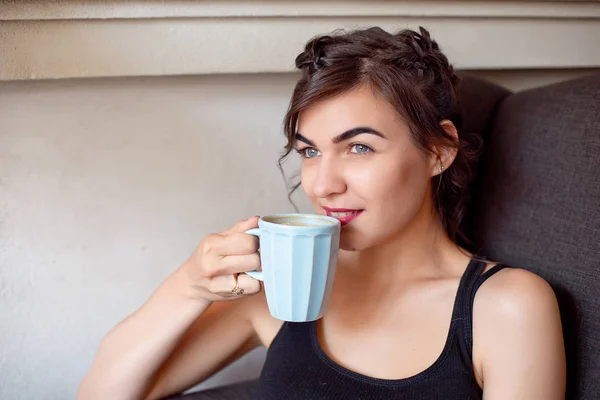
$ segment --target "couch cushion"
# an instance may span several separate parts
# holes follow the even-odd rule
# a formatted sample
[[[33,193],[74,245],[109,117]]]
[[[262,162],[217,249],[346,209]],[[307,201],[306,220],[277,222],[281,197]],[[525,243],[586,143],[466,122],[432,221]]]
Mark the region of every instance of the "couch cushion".
[[[483,143],[487,142],[490,135],[495,114],[502,101],[509,96],[511,92],[491,82],[466,72],[459,72],[459,76],[461,80],[457,92],[459,102],[461,109],[462,126],[460,128],[460,139],[468,143],[475,149],[482,147]],[[469,242],[465,242],[459,235],[458,240],[460,245],[471,250],[473,246],[472,230],[470,228],[473,224],[474,213],[468,211],[462,221],[460,230]],[[468,197],[467,208],[472,202],[471,196],[474,192],[479,193],[482,185],[481,176],[476,176],[474,180],[469,186],[469,190],[463,194]],[[472,167],[476,168],[477,160]]]
[[[458,72],[460,80],[457,91],[458,100],[461,108],[462,128],[460,133],[461,137],[465,135],[476,135],[484,138],[484,141],[488,137],[495,112],[504,99],[512,93],[508,90],[489,81],[479,78],[472,74],[464,72]]]
[[[560,303],[567,350],[568,366],[568,399],[597,399],[600,389],[600,74],[510,95],[503,103],[495,116],[494,128],[486,146],[480,167],[483,186],[476,197],[476,207],[472,208],[473,236],[485,255],[512,265],[524,267],[539,274],[553,285]]]

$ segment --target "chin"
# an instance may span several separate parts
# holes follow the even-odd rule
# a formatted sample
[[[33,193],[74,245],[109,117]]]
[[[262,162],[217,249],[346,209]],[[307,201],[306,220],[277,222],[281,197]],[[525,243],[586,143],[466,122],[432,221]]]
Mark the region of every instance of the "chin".
[[[340,239],[340,249],[347,251],[361,251],[373,246],[370,239],[365,237],[358,232],[350,232],[346,231],[342,228]]]
[[[392,228],[403,225],[387,226],[383,225],[361,224],[354,225],[352,223],[341,228],[340,243],[340,249],[348,251],[362,251],[382,245],[399,234],[400,230]]]

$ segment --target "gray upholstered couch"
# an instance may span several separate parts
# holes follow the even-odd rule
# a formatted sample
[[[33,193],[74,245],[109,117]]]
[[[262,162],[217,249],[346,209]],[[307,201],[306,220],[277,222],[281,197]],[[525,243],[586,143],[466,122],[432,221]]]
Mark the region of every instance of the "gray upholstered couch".
[[[544,277],[554,287],[561,307],[568,360],[568,382],[567,399],[586,400],[600,400],[600,74],[514,94],[487,82],[465,75],[462,82],[460,96],[463,109],[464,131],[481,134],[486,146],[479,167],[478,179],[473,184],[473,201],[463,229],[470,233],[480,253],[509,264],[529,269]],[[249,382],[185,396],[186,400],[253,399],[257,386],[256,382]]]

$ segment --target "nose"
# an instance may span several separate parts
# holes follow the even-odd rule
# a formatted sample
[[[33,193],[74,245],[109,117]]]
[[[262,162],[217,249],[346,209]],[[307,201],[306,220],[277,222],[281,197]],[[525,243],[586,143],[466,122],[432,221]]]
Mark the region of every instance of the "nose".
[[[313,186],[313,193],[318,198],[326,198],[332,195],[345,192],[347,187],[343,175],[343,167],[333,158],[322,157],[317,167],[316,175]]]

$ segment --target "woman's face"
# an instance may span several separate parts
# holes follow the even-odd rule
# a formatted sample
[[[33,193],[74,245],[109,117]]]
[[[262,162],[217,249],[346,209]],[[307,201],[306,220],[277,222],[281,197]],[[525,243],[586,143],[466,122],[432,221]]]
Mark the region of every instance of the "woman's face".
[[[437,171],[435,158],[418,148],[411,139],[410,130],[390,104],[376,94],[367,85],[315,104],[301,113],[298,123],[298,136],[295,145],[302,157],[301,178],[303,189],[319,214],[325,214],[338,218],[342,223],[341,248],[347,250],[363,250],[387,241],[404,232],[418,215],[431,212],[430,189],[431,178]]]

